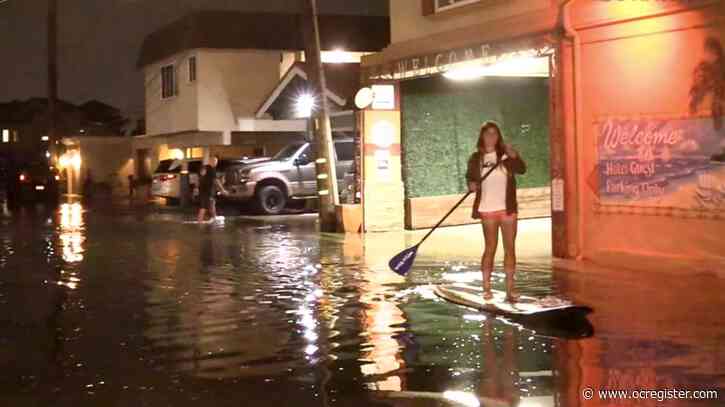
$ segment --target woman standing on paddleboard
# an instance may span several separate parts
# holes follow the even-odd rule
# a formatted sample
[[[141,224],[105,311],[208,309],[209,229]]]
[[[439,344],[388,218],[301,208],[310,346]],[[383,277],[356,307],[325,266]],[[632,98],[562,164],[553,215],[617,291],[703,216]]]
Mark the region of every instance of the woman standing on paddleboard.
[[[514,275],[516,266],[515,243],[517,228],[517,203],[515,174],[525,174],[526,167],[518,152],[504,142],[500,128],[495,122],[487,121],[481,127],[476,150],[469,159],[466,177],[469,190],[476,193],[473,208],[473,219],[481,219],[485,243],[485,247],[481,262],[483,278],[484,300],[492,299],[491,277],[498,240],[498,232],[501,228],[504,250],[504,269],[506,276],[506,301],[515,302],[514,287]],[[483,176],[492,167],[496,168],[482,181]]]

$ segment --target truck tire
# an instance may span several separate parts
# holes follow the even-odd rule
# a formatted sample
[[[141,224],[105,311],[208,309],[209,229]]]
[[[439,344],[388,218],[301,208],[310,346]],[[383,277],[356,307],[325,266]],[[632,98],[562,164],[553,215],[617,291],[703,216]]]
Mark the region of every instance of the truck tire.
[[[275,215],[281,213],[287,205],[287,197],[285,191],[277,185],[267,185],[259,188],[256,194],[256,203],[259,210],[261,213],[269,215]]]

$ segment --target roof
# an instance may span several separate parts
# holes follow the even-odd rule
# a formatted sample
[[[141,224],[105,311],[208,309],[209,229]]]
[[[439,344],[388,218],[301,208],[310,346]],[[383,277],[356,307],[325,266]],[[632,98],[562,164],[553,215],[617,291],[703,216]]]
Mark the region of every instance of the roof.
[[[296,62],[282,77],[274,89],[257,110],[256,117],[261,118],[267,113],[271,113],[274,118],[284,114],[290,107],[290,100],[294,100],[297,95],[309,91],[308,76],[309,66],[302,62]],[[323,68],[325,72],[326,88],[326,96],[341,108],[350,107],[360,83],[360,63],[336,63],[334,64],[324,64]]]
[[[302,23],[304,16],[299,14],[267,13],[250,13],[223,11],[199,11],[188,15],[162,28],[146,37],[142,46],[137,64],[139,68],[149,65],[186,50],[204,48],[219,49],[300,50],[304,50],[303,31]],[[354,52],[373,52],[380,51],[390,43],[390,18],[381,16],[319,15],[321,49],[328,50],[339,48]]]
[[[48,102],[47,98],[34,97],[24,101],[14,100],[10,102],[0,103],[0,122],[5,123],[15,123],[22,124],[31,122],[38,114],[45,114],[48,110]],[[59,99],[55,102],[59,113],[72,112],[78,112],[77,106],[64,100]]]

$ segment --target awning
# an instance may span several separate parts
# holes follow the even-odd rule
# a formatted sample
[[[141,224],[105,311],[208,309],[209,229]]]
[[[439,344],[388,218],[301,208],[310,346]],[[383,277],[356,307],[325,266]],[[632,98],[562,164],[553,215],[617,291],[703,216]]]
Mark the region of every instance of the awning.
[[[558,39],[558,14],[554,8],[505,19],[490,21],[475,26],[467,27],[417,39],[394,44],[379,53],[364,57],[362,61],[362,76],[365,83],[383,80],[403,80],[440,74],[459,64],[480,60],[485,64],[491,64],[520,52],[535,53],[541,56],[551,54]]]

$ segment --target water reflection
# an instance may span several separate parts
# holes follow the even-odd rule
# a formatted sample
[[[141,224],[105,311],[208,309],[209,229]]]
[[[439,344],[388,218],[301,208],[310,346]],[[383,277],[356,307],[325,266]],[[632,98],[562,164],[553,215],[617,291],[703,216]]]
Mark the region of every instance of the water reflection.
[[[84,258],[84,250],[85,234],[83,216],[83,206],[78,202],[72,203],[64,203],[60,206],[59,215],[59,231],[58,238],[60,242],[62,259],[69,265],[82,262]],[[81,280],[76,269],[71,267],[60,270],[60,276],[57,284],[73,290],[77,289]]]
[[[361,293],[360,301],[363,307],[362,318],[362,336],[366,339],[361,348],[362,354],[360,359],[363,363],[360,368],[363,375],[371,377],[372,381],[368,382],[368,388],[373,390],[402,391],[404,378],[401,371],[405,366],[405,362],[401,354],[404,347],[401,343],[407,338],[403,333],[406,320],[404,312],[400,309],[394,300],[394,287],[391,283],[399,281],[399,277],[391,273],[376,271],[366,270],[360,287]]]
[[[83,228],[82,207],[80,203],[66,203],[61,205],[60,212],[60,231],[59,238],[61,243],[63,260],[69,263],[76,263],[83,260],[83,245],[84,239]]]
[[[220,405],[283,405],[290,400],[301,406],[337,405],[456,406],[499,406],[522,407],[585,406],[580,393],[587,387],[663,388],[672,387],[723,388],[724,328],[716,311],[725,304],[720,293],[725,284],[714,278],[656,279],[624,273],[560,272],[543,263],[522,261],[518,283],[521,295],[560,294],[596,309],[590,318],[598,330],[593,337],[577,340],[547,337],[522,326],[444,302],[433,295],[429,285],[454,281],[479,282],[476,260],[455,262],[421,252],[410,278],[404,279],[386,270],[387,255],[406,243],[398,236],[339,237],[316,233],[313,222],[268,223],[229,218],[225,224],[206,228],[183,224],[181,217],[108,214],[69,203],[61,207],[57,218],[45,213],[13,218],[0,229],[0,340],[7,358],[0,358],[0,394],[23,394],[34,401],[41,396],[57,405]],[[504,280],[497,273],[494,283],[501,289]]]

